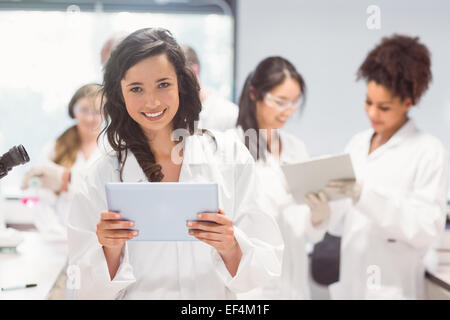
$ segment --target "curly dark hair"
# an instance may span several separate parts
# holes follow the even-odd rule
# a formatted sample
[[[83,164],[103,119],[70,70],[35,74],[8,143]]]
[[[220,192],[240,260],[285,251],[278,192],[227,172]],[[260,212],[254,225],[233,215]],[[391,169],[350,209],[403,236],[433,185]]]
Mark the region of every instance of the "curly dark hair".
[[[161,181],[164,177],[161,166],[157,164],[153,153],[146,137],[140,126],[128,115],[121,89],[121,81],[128,70],[142,60],[154,56],[165,54],[174,67],[177,77],[179,92],[179,108],[172,121],[173,130],[180,129],[187,129],[191,135],[195,132],[194,122],[198,121],[201,108],[199,93],[200,88],[195,75],[186,63],[185,56],[181,48],[168,30],[157,28],[145,28],[134,32],[121,41],[113,51],[105,66],[104,72],[103,93],[102,97],[105,101],[103,109],[106,126],[102,132],[106,132],[107,137],[112,149],[116,151],[120,167],[120,180],[123,181],[122,177],[123,169],[129,150],[133,153],[149,181],[154,182]]]
[[[363,78],[367,81],[373,81],[387,88],[393,96],[398,97],[403,101],[409,97],[413,105],[417,104],[420,99],[427,89],[432,79],[430,53],[426,46],[419,42],[419,38],[395,34],[390,37],[384,37],[379,45],[378,45],[369,53],[357,72],[357,80]]]

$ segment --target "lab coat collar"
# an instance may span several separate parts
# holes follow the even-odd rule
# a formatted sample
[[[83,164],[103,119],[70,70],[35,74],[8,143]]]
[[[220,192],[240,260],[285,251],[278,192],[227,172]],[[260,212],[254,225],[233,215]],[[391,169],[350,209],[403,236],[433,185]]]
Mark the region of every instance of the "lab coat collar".
[[[298,150],[294,150],[290,140],[288,136],[284,131],[279,129],[278,132],[281,143],[281,152],[279,162],[277,160],[275,156],[271,152],[266,152],[266,160],[259,160],[263,165],[270,166],[276,165],[276,166],[298,162],[298,153],[297,155]]]
[[[418,131],[414,121],[412,119],[408,119],[406,123],[383,145],[370,154],[371,158],[383,152],[383,150],[389,149],[397,146],[410,136]],[[372,128],[368,137],[368,151],[370,148],[371,141],[374,131]]]
[[[180,174],[180,181],[185,180],[185,178],[191,176],[191,170],[192,166],[206,164],[208,163],[207,156],[199,136],[194,135],[185,137],[185,143],[183,155],[183,162]],[[148,181],[146,176],[133,153],[129,149],[127,157],[124,165],[123,172],[123,182],[144,182]]]
[[[282,130],[279,130],[279,134],[281,142],[281,148],[282,148],[280,156],[280,164],[288,164],[297,162],[298,156],[298,154],[295,154],[291,151],[298,152],[298,150],[293,150],[292,146],[288,142],[289,140],[286,133]]]
[[[266,166],[270,166],[275,165],[292,163],[296,162],[296,157],[297,155],[290,152],[292,150],[289,144],[289,140],[284,130],[278,129],[278,133],[281,141],[281,148],[282,148],[280,156],[280,163],[276,160],[272,153],[266,152],[266,161],[259,159],[258,162],[260,164]],[[236,131],[239,138],[244,142],[244,131],[242,126],[237,126]]]
[[[147,180],[145,174],[137,161],[137,160],[133,153],[129,150],[128,151],[128,152],[126,160],[123,168],[123,172],[122,179],[123,177],[123,182],[146,182]],[[120,166],[119,169],[120,171]]]
[[[208,162],[207,151],[204,147],[201,140],[201,135],[195,135],[186,137],[184,149],[183,154],[183,162],[190,165],[193,164],[206,164],[210,162]]]

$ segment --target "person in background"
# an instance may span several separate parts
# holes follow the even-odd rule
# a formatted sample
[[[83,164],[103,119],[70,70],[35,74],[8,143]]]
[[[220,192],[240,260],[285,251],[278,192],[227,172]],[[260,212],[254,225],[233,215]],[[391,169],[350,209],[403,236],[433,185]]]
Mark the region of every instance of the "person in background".
[[[308,299],[310,295],[308,281],[308,267],[307,244],[319,241],[323,236],[324,232],[320,227],[323,221],[328,218],[329,210],[322,211],[323,203],[317,195],[311,195],[311,200],[307,199],[308,205],[297,205],[288,191],[281,165],[300,162],[309,158],[305,145],[301,140],[282,129],[290,117],[302,107],[306,94],[306,85],[303,78],[290,61],[278,56],[263,59],[247,78],[239,100],[239,113],[236,132],[240,139],[247,146],[257,163],[257,170],[261,188],[265,191],[265,197],[260,199],[264,206],[270,209],[278,223],[284,240],[285,246],[281,279],[277,279],[262,288],[240,296],[243,299]]]
[[[112,35],[106,40],[101,49],[100,56],[100,61],[102,66],[106,66],[105,65],[111,54],[111,53],[117,46],[127,35],[127,33],[123,32],[117,32]]]
[[[50,203],[57,215],[59,221],[65,230],[67,223],[68,210],[75,187],[83,177],[87,169],[94,161],[98,159],[101,153],[97,143],[97,139],[101,130],[102,119],[101,112],[101,85],[92,83],[81,86],[75,93],[68,104],[68,113],[71,118],[76,120],[75,124],[66,130],[53,142],[44,147],[40,160],[23,176],[22,189],[26,189],[33,185],[33,179],[38,177],[38,187],[47,190],[44,200]],[[44,222],[41,224],[48,227],[48,223]]]
[[[372,128],[357,134],[352,138],[345,149],[351,156],[357,179],[331,181],[326,188],[329,193],[349,196],[338,205],[331,209],[330,234],[342,235],[340,275],[339,281],[330,286],[330,294],[333,299],[423,299],[424,281],[424,257],[428,249],[444,230],[446,213],[448,156],[441,142],[431,135],[420,130],[410,116],[410,111],[420,100],[428,88],[432,78],[430,52],[416,37],[395,35],[385,38],[369,53],[359,68],[357,76],[367,81],[365,110]]]
[[[198,128],[213,129],[221,131],[224,131],[235,127],[238,114],[238,107],[233,103],[220,96],[218,93],[211,89],[201,86],[200,95],[200,99],[202,104],[202,108],[198,125]],[[197,54],[192,47],[186,45],[182,45],[186,58],[188,64],[194,72],[200,84],[200,61]]]
[[[104,115],[107,122],[105,132],[112,150],[93,165],[83,185],[75,196],[69,217],[69,265],[80,271],[81,283],[74,293],[74,298],[89,299],[233,299],[237,292],[247,291],[280,274],[283,245],[276,222],[258,202],[259,192],[254,176],[254,161],[245,146],[234,136],[195,130],[194,123],[198,119],[201,108],[198,83],[194,73],[187,65],[183,51],[168,30],[147,28],[135,31],[122,41],[112,53],[105,67],[104,80]],[[111,182],[216,182],[219,186],[220,211],[212,213],[200,213],[199,220],[186,222],[186,233],[201,241],[174,241],[148,242],[128,241],[140,234],[138,229],[144,227],[122,219],[122,215],[107,210],[105,184]],[[255,226],[255,221],[265,226],[264,232]],[[180,141],[173,135],[185,133]],[[127,230],[134,227],[138,230]]]

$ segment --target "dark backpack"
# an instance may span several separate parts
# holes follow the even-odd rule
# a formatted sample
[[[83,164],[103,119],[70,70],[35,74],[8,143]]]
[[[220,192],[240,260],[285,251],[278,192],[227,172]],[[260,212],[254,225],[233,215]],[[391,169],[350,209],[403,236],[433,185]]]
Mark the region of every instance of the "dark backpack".
[[[311,255],[311,269],[312,279],[319,284],[327,286],[339,280],[340,252],[340,247],[341,237],[334,236],[328,233],[326,233],[323,240],[314,245]]]

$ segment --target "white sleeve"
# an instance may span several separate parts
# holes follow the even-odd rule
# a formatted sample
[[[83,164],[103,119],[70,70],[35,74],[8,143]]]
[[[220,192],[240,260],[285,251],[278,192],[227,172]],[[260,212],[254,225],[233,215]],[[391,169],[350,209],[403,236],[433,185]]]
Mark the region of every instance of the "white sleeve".
[[[308,206],[304,204],[297,204],[293,201],[283,209],[279,222],[281,230],[289,230],[289,232],[293,233],[296,238],[304,242],[312,243],[313,244],[322,240],[327,230],[327,224],[324,222],[317,226],[313,226],[311,222],[311,212]],[[284,232],[282,236],[286,236]]]
[[[352,210],[353,206],[352,200],[348,198],[332,201],[329,202],[330,210],[330,217],[324,223],[328,225],[328,233],[338,237],[342,236],[344,231],[345,219],[349,211]]]
[[[323,222],[316,226],[314,226],[311,222],[311,212],[308,206],[306,205],[302,205],[301,207],[302,213],[304,216],[305,234],[307,242],[314,244],[319,242],[323,240],[324,236],[328,229],[328,226],[326,221]]]
[[[387,237],[407,243],[416,248],[426,248],[435,240],[444,229],[445,224],[448,175],[448,164],[446,151],[442,150],[439,154],[429,155],[423,158],[417,171],[414,184],[409,192],[405,190],[390,190],[386,188],[381,189],[368,185],[364,185],[362,191],[360,199],[356,206],[359,211],[367,216]]]
[[[220,277],[228,288],[235,293],[245,292],[262,285],[267,281],[273,278],[281,276],[281,265],[284,246],[280,231],[276,222],[272,215],[266,212],[266,208],[259,202],[261,200],[259,187],[261,185],[256,181],[257,177],[253,160],[247,150],[246,150],[250,159],[245,165],[237,165],[235,172],[235,194],[234,217],[235,237],[242,251],[242,257],[236,275],[232,278],[227,270],[224,263],[217,251],[213,249],[213,262]]]
[[[353,208],[353,201],[349,198],[346,198],[329,202],[330,210],[330,217],[324,223],[328,228],[328,233],[335,236],[340,237],[342,236],[344,231],[345,219],[347,215]],[[361,139],[361,135],[366,133],[359,133],[352,137],[345,147],[344,152],[352,155],[352,150],[361,148],[360,143]]]
[[[96,234],[96,226],[100,219],[101,212],[107,209],[104,191],[104,185],[98,177],[95,172],[91,171],[85,182],[81,184],[74,196],[69,215],[68,234],[69,260],[69,267],[78,269],[80,277],[78,287],[74,291],[74,298],[79,299],[115,299],[119,297],[122,291],[136,280],[133,273],[133,269],[129,262],[127,244],[122,251],[120,266],[114,278],[111,281],[108,268],[102,247],[99,243]],[[93,176],[98,178],[92,179]]]

